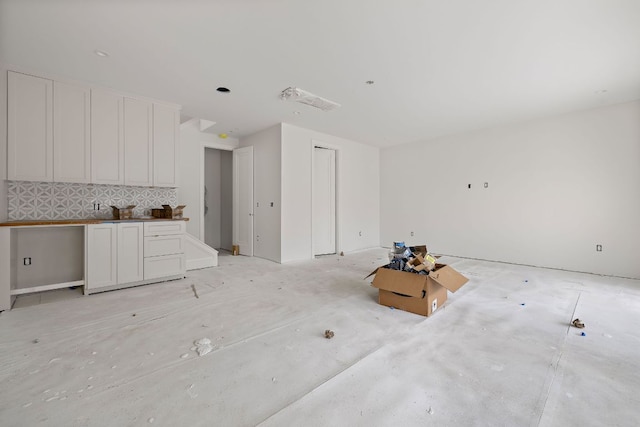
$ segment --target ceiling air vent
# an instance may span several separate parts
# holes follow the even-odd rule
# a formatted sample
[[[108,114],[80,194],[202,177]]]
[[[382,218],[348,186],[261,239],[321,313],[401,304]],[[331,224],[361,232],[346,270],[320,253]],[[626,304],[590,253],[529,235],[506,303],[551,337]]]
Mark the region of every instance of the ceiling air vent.
[[[303,103],[327,112],[341,106],[338,103],[331,101],[298,88],[290,87],[281,92],[280,97],[282,100]]]

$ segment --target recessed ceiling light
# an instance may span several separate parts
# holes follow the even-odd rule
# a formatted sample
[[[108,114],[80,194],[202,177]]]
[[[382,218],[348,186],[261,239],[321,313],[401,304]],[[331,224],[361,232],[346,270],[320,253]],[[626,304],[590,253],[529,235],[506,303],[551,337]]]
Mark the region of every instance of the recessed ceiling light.
[[[225,87],[219,87],[216,89],[218,92],[225,93],[230,93],[231,91],[231,90]]]
[[[95,50],[94,52],[97,56],[102,57],[107,57],[110,55],[106,52],[101,50]]]
[[[374,83],[374,81],[372,80],[367,80],[365,83],[368,85],[373,85]]]

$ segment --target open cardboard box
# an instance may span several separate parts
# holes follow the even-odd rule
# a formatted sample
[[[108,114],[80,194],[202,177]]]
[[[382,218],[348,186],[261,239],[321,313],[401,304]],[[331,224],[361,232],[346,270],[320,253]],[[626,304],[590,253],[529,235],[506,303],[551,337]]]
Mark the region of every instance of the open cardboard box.
[[[451,267],[443,264],[436,264],[435,268],[428,276],[414,273],[389,269],[381,267],[370,275],[376,274],[371,285],[379,289],[379,304],[426,316],[432,315],[447,299],[447,291],[455,292],[469,280]]]

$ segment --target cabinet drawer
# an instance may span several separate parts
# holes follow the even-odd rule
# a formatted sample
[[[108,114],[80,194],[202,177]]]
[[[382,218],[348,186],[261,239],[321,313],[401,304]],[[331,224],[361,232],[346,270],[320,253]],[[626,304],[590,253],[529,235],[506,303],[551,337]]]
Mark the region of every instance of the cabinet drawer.
[[[146,280],[178,275],[184,275],[186,271],[186,263],[184,254],[175,254],[173,255],[169,255],[146,258],[144,260],[144,279]]]
[[[186,226],[185,221],[164,221],[156,222],[154,221],[144,222],[144,235],[147,236],[166,235],[177,234],[181,234],[185,232]]]
[[[183,235],[150,236],[144,237],[144,257],[153,257],[158,256],[184,253],[183,240]]]

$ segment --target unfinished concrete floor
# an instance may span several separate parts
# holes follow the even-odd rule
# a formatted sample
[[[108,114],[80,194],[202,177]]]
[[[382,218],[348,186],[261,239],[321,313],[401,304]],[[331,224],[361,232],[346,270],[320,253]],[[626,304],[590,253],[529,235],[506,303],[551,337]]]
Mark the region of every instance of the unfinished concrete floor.
[[[476,425],[499,426],[636,426],[640,415],[640,281],[622,279],[478,261],[446,259],[471,280],[429,319],[376,304],[377,291],[362,278],[385,261],[386,250],[378,249],[343,256],[330,256],[306,262],[282,265],[255,258],[222,256],[218,268],[190,272],[187,279],[19,308],[0,314],[0,425],[5,426],[133,426],[137,425],[188,426],[463,426]],[[215,349],[200,358],[193,349],[195,339],[210,338]],[[575,316],[587,323],[584,331],[568,326]],[[335,331],[334,339],[323,338],[326,328]]]

